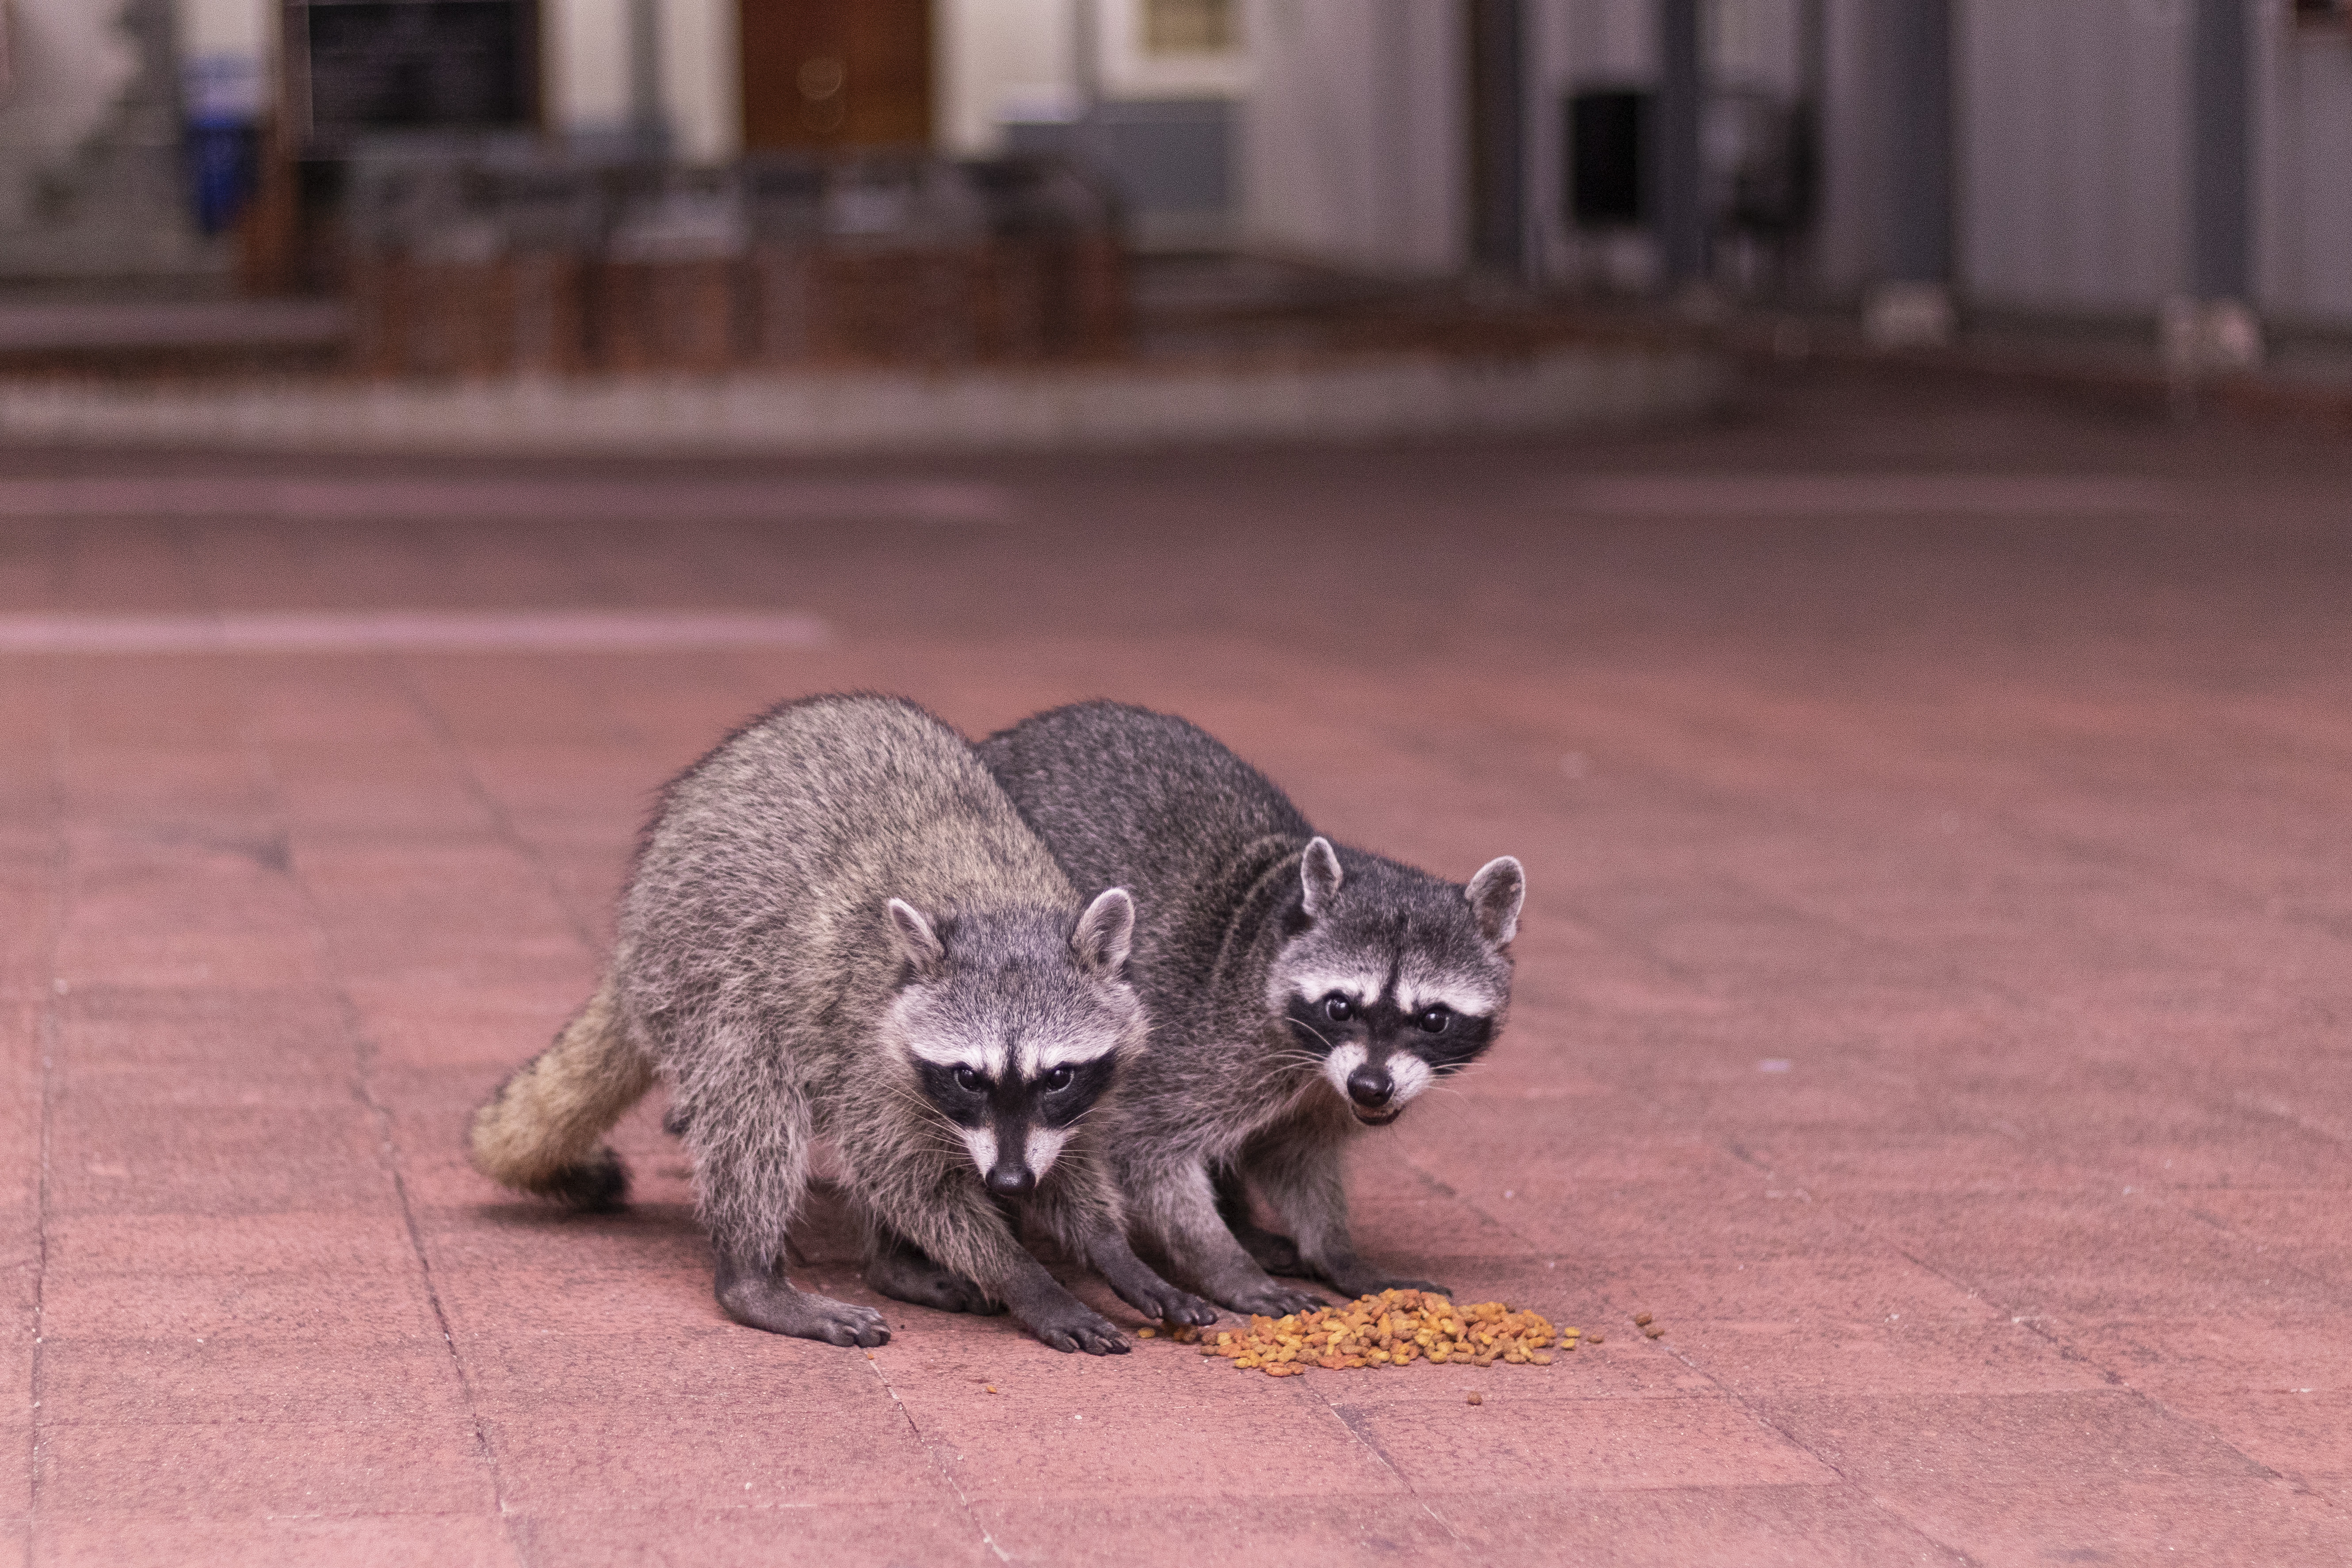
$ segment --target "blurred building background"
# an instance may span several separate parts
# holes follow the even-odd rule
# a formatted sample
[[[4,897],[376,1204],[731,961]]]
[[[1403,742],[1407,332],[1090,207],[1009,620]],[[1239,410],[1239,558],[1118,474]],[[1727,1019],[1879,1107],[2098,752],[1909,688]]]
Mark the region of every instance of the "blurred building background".
[[[1127,239],[1148,253],[1251,254],[1361,276],[1709,303],[1757,300],[1860,313],[1882,341],[1933,340],[1969,317],[2163,329],[2178,353],[2244,359],[2270,334],[2352,331],[2352,37],[2341,0],[10,0],[0,101],[0,280],[23,290],[299,291],[347,286],[349,270],[297,254],[347,202],[371,149],[438,136],[517,138],[574,158],[713,167],[749,155],[922,149],[950,159],[1049,154],[1087,170],[1118,202]]]

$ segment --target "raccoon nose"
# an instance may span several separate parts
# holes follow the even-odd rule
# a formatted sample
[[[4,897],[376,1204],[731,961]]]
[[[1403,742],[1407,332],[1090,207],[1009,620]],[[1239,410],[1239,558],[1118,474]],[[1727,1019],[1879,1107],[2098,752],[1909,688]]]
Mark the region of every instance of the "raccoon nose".
[[[1026,1165],[1003,1163],[992,1167],[986,1179],[987,1187],[992,1194],[1003,1196],[1023,1196],[1032,1192],[1036,1184],[1035,1176]]]
[[[1350,1100],[1370,1110],[1385,1106],[1393,1096],[1395,1088],[1392,1079],[1385,1068],[1366,1065],[1356,1068],[1348,1076],[1347,1088]]]

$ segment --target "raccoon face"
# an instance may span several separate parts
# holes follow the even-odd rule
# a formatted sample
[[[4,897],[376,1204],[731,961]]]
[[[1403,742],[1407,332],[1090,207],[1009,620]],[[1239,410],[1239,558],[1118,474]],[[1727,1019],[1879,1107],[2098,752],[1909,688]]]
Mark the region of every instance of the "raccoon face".
[[[1121,1057],[1140,1048],[1146,1026],[1140,1003],[1122,977],[1133,930],[1134,904],[1124,889],[1102,893],[1075,922],[1046,910],[929,918],[898,900],[888,905],[893,939],[904,966],[900,989],[885,1024],[910,1061],[920,1097],[957,1132],[991,1194],[1016,1198],[1034,1191],[1083,1118],[1111,1087]]]
[[[1508,1001],[1513,964],[1509,953],[1524,894],[1524,872],[1516,858],[1501,857],[1480,870],[1466,887],[1444,882],[1404,866],[1351,850],[1343,860],[1327,839],[1312,840],[1302,859],[1303,903],[1293,932],[1271,969],[1267,1001],[1294,1042],[1319,1061],[1322,1077],[1363,1125],[1385,1125],[1439,1078],[1457,1072],[1483,1053],[1499,1031]]]

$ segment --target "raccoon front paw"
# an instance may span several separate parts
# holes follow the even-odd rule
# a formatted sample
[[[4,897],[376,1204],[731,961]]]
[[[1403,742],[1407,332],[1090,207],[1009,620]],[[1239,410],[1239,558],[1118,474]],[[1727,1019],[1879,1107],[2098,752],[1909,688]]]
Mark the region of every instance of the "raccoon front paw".
[[[1237,1281],[1213,1287],[1207,1291],[1213,1300],[1240,1313],[1278,1317],[1296,1312],[1314,1311],[1329,1304],[1312,1293],[1262,1278],[1255,1281]]]
[[[1140,1287],[1131,1289],[1114,1287],[1124,1300],[1143,1315],[1160,1322],[1174,1325],[1207,1326],[1218,1321],[1218,1310],[1212,1304],[1163,1282],[1156,1287]]]
[[[1289,1237],[1246,1223],[1232,1226],[1235,1238],[1258,1266],[1268,1274],[1301,1277],[1308,1272],[1294,1241]]]
[[[803,1292],[780,1280],[738,1279],[726,1282],[716,1294],[726,1313],[740,1323],[782,1335],[816,1340],[836,1345],[871,1347],[887,1343],[890,1334],[880,1311]]]
[[[1079,1350],[1093,1355],[1127,1354],[1131,1348],[1125,1335],[1110,1322],[1073,1301],[1071,1310],[1029,1325],[1037,1338],[1049,1347],[1066,1352]]]
[[[1327,1276],[1327,1281],[1336,1289],[1352,1299],[1392,1289],[1401,1290],[1412,1289],[1452,1298],[1452,1291],[1441,1284],[1429,1280],[1390,1276],[1371,1269],[1356,1269],[1339,1275]]]
[[[1004,1305],[990,1299],[979,1285],[919,1255],[898,1253],[875,1258],[864,1273],[866,1285],[880,1295],[940,1310],[990,1315],[1004,1312]]]

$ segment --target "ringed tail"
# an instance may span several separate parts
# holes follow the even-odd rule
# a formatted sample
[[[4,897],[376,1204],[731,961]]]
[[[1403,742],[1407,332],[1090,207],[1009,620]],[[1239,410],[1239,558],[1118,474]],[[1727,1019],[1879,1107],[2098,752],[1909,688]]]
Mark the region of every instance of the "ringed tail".
[[[510,1077],[473,1116],[469,1139],[470,1161],[479,1172],[506,1186],[584,1211],[613,1208],[625,1198],[629,1184],[626,1168],[603,1136],[654,1085],[654,1067],[627,1039],[619,1020],[614,984],[608,975],[588,1004],[559,1032],[552,1045]]]

